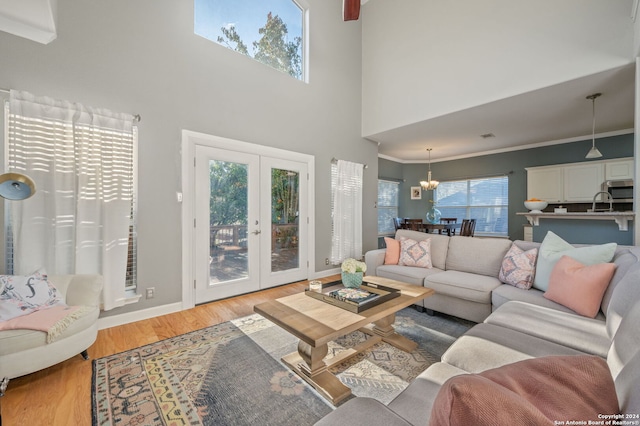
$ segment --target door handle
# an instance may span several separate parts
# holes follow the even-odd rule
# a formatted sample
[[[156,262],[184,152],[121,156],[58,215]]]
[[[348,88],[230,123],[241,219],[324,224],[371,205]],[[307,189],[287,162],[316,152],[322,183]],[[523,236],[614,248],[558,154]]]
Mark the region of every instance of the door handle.
[[[261,233],[261,230],[256,230],[252,232],[252,234],[257,235]]]

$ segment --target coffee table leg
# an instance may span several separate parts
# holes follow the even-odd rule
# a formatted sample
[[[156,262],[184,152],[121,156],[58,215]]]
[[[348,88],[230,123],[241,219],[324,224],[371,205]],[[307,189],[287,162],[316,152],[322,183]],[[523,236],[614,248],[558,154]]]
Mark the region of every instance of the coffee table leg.
[[[393,325],[395,321],[395,313],[374,322],[372,328],[363,328],[362,331],[368,334],[380,336],[384,342],[388,343],[406,352],[410,353],[417,349],[418,344],[415,342],[397,333],[394,328]]]
[[[328,347],[326,344],[318,347],[314,347],[300,340],[298,347],[298,351],[283,357],[282,361],[326,398],[334,404],[336,404],[351,395],[351,390],[346,386],[334,375],[328,371],[327,366],[323,359],[328,354]]]
[[[304,362],[304,363],[301,367],[309,377],[313,377],[327,370],[327,367],[323,359],[328,354],[328,346],[325,344],[316,348],[300,340],[298,346],[298,353]]]

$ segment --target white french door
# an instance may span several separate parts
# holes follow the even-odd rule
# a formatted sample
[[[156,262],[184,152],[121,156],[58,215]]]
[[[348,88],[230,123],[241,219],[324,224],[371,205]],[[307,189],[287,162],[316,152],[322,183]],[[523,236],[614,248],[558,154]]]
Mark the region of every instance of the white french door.
[[[307,278],[308,215],[307,202],[308,197],[307,164],[302,162],[200,145],[195,145],[195,189],[194,254],[195,304],[203,303]]]
[[[261,161],[261,193],[263,197],[261,201],[261,222],[264,226],[261,239],[260,288],[265,288],[308,278],[308,208],[307,204],[308,192],[308,172],[306,163],[277,158],[262,156]]]

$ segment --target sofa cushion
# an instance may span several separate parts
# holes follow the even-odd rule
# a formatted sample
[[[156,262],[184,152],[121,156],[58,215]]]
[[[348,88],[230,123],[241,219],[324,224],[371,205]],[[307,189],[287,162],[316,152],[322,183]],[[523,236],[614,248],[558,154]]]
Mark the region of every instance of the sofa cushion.
[[[620,409],[622,414],[626,414],[632,416],[637,419],[638,413],[640,413],[640,392],[638,392],[638,383],[640,383],[640,351],[628,361],[615,379],[615,383]]]
[[[564,254],[587,265],[610,262],[615,254],[617,243],[579,247],[575,247],[570,244],[552,232],[548,231],[540,247],[536,268],[534,283],[533,287],[545,291],[548,289],[548,281],[554,266]]]
[[[500,269],[498,278],[504,283],[523,289],[529,289],[533,284],[538,249],[534,248],[526,251],[523,250],[513,243],[504,258]]]
[[[502,284],[498,279],[494,277],[453,270],[448,270],[444,272],[427,276],[425,282],[425,287],[431,288],[440,294],[480,303],[491,304],[491,291]],[[470,237],[460,237],[464,239]]]
[[[396,231],[395,239],[400,240],[404,237],[418,241],[428,239],[431,241],[431,258],[433,267],[444,270],[445,268],[450,238],[447,235],[433,234],[417,231],[400,229]]]
[[[601,311],[605,313],[607,312],[614,290],[617,285],[625,276],[632,266],[640,261],[637,254],[640,254],[640,247],[634,247],[618,246],[613,258],[612,261],[616,266],[616,270],[607,289],[604,294],[601,306]]]
[[[611,338],[607,332],[605,321],[586,317],[549,308],[516,301],[512,301],[503,305],[495,311],[486,319],[485,323],[500,326],[566,346],[587,353],[605,358],[611,345]]]
[[[571,309],[543,297],[544,292],[533,288],[526,290],[519,289],[510,285],[503,284],[492,291],[492,307],[494,311],[504,304],[510,301],[519,301],[546,307],[566,312],[575,314]],[[604,321],[604,315],[600,312],[596,318],[600,319]]]
[[[594,356],[550,356],[518,362],[477,374],[455,376],[444,383],[434,402],[429,426],[463,425],[490,426],[502,424],[553,425],[560,419],[578,419],[585,422],[600,422],[602,414],[614,414],[620,412],[613,382],[606,362],[601,358]]]
[[[618,270],[614,275],[610,287],[614,286],[606,311],[608,332],[610,336],[614,336],[621,321],[633,306],[640,303],[640,260],[637,260],[627,268],[626,272],[623,277],[618,276]],[[637,259],[640,259],[640,247],[634,247],[629,250]],[[605,297],[608,295],[606,291]]]
[[[0,332],[0,356],[15,353],[45,345],[47,344],[47,332],[23,329],[7,330]],[[67,337],[72,336],[86,329],[96,326],[96,322],[100,312],[98,307],[96,306],[74,321],[56,338],[56,342],[62,340]]]
[[[419,375],[394,399],[388,405],[388,407],[414,425],[425,424],[431,415],[432,405],[442,385],[451,377],[462,374],[468,374],[464,371],[445,363],[439,362],[431,365],[427,369]],[[345,422],[345,424],[350,424],[350,422]]]
[[[522,360],[543,356],[556,355],[586,355],[582,352],[556,343],[507,328],[491,324],[481,323],[472,328],[455,342],[442,356],[442,361],[471,373],[477,373],[486,370]]]
[[[428,239],[419,241],[403,238],[400,242],[400,255],[398,263],[399,265],[415,267],[429,268],[429,269],[433,267],[431,259],[431,241]]]
[[[395,413],[380,402],[372,398],[364,397],[357,397],[348,401],[318,421],[314,426],[343,426],[347,424],[350,426],[370,426],[375,424],[379,424],[387,426],[411,426],[411,424]]]
[[[603,263],[592,265],[586,265],[568,256],[562,256],[555,265],[550,276],[548,290],[544,293],[544,297],[568,307],[577,313],[591,318],[595,317],[599,311],[603,295],[612,277],[616,267],[614,263]]]
[[[507,239],[497,238],[474,238],[458,236],[450,237],[449,248],[446,263],[446,270],[451,270],[478,274],[497,278],[501,267],[503,258],[511,246],[511,241]]]
[[[615,335],[607,357],[607,361],[613,376],[615,378],[620,374],[620,370],[640,351],[640,333],[637,331],[640,330],[640,303],[636,303],[625,315],[620,324]]]
[[[392,279],[411,284],[422,286],[424,286],[425,278],[429,276],[443,272],[442,270],[435,268],[428,269],[426,268],[416,268],[397,265],[381,265],[376,270],[376,275],[382,277]]]

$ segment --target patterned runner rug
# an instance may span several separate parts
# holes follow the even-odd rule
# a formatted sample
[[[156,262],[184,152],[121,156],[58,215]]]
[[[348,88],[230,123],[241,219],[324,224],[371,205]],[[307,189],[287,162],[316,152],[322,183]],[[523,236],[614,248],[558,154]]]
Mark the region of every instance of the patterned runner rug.
[[[297,339],[257,314],[203,329],[93,361],[92,394],[93,425],[238,425],[311,425],[332,410],[332,406],[281,363],[280,357],[297,350]],[[398,332],[418,343],[420,348],[410,355],[383,342],[331,369],[356,396],[369,396],[387,404],[410,383],[417,375],[439,359],[444,351],[474,323],[447,316],[431,317],[409,308],[397,313],[395,326]],[[354,332],[329,345],[329,358],[367,338],[362,332]]]

